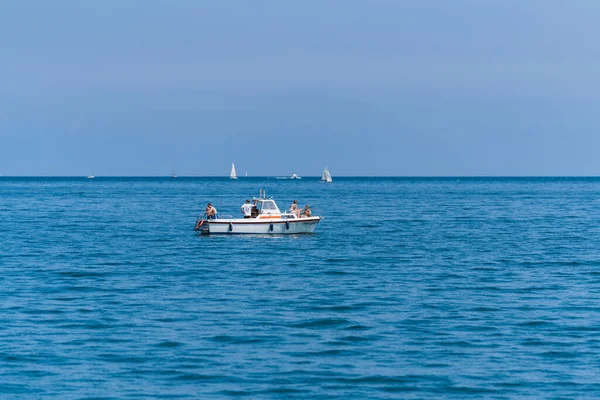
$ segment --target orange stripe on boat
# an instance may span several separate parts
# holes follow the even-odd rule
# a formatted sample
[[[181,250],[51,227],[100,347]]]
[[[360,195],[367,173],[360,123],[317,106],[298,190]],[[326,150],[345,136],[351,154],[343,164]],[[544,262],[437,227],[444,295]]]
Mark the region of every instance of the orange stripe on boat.
[[[281,216],[262,216],[260,217],[258,218],[260,219],[281,219]]]

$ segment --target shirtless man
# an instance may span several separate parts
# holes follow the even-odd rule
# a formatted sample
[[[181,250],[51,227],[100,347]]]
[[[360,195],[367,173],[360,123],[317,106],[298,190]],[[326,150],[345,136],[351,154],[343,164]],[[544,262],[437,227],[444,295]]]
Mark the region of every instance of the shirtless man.
[[[312,213],[311,212],[311,211],[308,205],[305,205],[304,212],[303,210],[302,216],[305,217],[310,217]]]
[[[208,219],[216,219],[217,211],[215,207],[210,203],[209,202],[205,210],[205,212]]]

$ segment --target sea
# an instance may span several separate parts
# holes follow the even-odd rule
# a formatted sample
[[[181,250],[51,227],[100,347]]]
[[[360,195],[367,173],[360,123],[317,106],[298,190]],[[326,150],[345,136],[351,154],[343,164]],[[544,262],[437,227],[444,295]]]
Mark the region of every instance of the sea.
[[[339,178],[329,185],[318,179],[229,178],[0,178],[0,392],[2,398],[138,398],[142,399],[311,398],[378,399],[403,398],[600,398],[600,178]],[[198,235],[192,228],[209,201],[222,216],[241,216],[240,206],[263,190],[285,210],[296,200],[324,218],[313,234],[272,236]]]

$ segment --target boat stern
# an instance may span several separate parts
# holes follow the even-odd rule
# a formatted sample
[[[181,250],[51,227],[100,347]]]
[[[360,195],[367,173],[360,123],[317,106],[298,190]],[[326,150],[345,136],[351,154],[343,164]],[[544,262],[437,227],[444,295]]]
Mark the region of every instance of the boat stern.
[[[201,234],[208,234],[210,233],[209,224],[201,215],[197,219],[194,229],[194,231],[195,231]]]

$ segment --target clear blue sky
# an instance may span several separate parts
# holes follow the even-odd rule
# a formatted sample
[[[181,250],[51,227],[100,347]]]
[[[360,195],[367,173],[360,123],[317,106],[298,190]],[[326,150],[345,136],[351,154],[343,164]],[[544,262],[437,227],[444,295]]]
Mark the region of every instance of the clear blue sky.
[[[174,161],[179,175],[227,175],[233,160],[239,172],[254,175],[319,175],[327,164],[334,175],[600,175],[600,118],[600,4],[597,0],[557,1],[550,0],[356,1],[134,1],[44,1],[12,0],[0,4],[0,175],[169,175]]]

